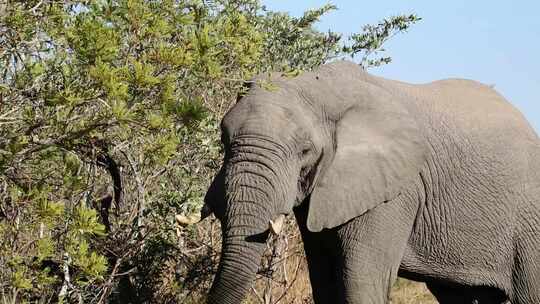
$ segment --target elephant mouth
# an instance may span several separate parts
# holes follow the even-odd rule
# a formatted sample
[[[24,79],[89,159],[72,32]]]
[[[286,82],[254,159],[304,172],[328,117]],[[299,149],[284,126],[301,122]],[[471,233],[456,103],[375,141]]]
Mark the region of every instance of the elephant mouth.
[[[287,215],[282,213],[277,216],[274,220],[270,220],[268,229],[263,232],[248,236],[244,239],[248,242],[265,243],[270,235],[279,235],[281,232],[285,223],[286,216]]]
[[[266,230],[266,231],[252,235],[246,236],[245,239],[246,242],[261,243],[266,243],[267,240],[270,234],[270,230]]]

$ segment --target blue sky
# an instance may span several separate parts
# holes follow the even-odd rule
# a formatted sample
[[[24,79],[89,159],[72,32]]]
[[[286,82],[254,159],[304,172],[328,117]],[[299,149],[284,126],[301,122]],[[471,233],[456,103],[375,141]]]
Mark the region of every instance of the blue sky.
[[[538,132],[540,129],[540,0],[518,0],[514,1],[492,0],[460,0],[446,1],[412,0],[408,1],[392,0],[363,1],[355,0],[335,0],[330,2],[338,7],[338,10],[328,14],[318,23],[317,28],[323,31],[330,29],[346,35],[360,30],[362,25],[376,22],[388,16],[404,13],[415,13],[424,19],[407,33],[396,36],[385,46],[393,60],[392,64],[371,70],[374,74],[389,78],[416,83],[428,82],[433,80],[452,77],[473,79],[492,85],[510,101],[522,111]],[[323,0],[262,0],[270,10],[286,11],[295,16],[301,15],[306,9],[319,7],[329,2]]]

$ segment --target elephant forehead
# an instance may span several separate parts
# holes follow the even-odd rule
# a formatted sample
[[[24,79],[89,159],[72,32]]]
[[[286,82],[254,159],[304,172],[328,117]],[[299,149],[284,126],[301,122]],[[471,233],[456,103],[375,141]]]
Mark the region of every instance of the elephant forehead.
[[[301,121],[305,119],[294,104],[288,104],[276,99],[258,98],[254,96],[241,99],[227,114],[222,121],[222,127],[232,133],[243,132],[252,130],[263,131],[261,130],[273,131],[277,131],[281,132],[296,129]]]

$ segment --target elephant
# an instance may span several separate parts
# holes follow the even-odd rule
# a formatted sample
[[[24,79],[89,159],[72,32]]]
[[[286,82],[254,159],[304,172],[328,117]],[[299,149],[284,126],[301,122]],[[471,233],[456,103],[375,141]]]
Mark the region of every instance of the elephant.
[[[269,225],[285,215],[293,214],[300,229],[315,303],[388,303],[390,289],[398,276],[425,283],[440,303],[493,303],[540,304],[540,139],[523,115],[492,88],[472,80],[449,79],[423,84],[409,84],[372,75],[352,61],[338,60],[294,76],[274,72],[258,76],[248,83],[248,91],[239,98],[222,119],[221,125],[224,159],[206,194],[204,210],[215,215],[221,223],[223,243],[218,269],[207,298],[208,303],[241,303],[256,275],[269,233]]]

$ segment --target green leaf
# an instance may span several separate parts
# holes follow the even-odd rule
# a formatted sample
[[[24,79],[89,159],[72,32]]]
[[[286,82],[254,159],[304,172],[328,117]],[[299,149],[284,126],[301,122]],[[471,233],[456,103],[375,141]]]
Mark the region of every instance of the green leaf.
[[[23,269],[25,268],[22,268],[13,273],[12,279],[12,283],[11,283],[13,287],[22,290],[28,290],[32,288],[32,280],[25,275],[27,275],[25,270]]]
[[[82,236],[87,235],[94,235],[101,236],[105,235],[105,228],[102,224],[98,222],[97,218],[97,214],[95,210],[80,206],[75,209],[73,215],[73,220],[70,226],[70,230],[75,233]]]
[[[37,242],[37,254],[38,262],[40,262],[47,258],[52,257],[54,254],[54,249],[55,251],[54,245],[54,241],[49,237],[44,237],[46,238],[39,239]]]

